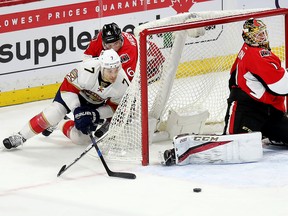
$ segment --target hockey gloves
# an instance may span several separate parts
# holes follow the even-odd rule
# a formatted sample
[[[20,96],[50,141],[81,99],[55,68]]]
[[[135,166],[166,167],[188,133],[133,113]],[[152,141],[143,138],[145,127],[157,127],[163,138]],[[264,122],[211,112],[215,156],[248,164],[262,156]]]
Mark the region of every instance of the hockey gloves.
[[[75,125],[76,129],[80,130],[83,134],[88,134],[90,130],[91,131],[95,131],[99,122],[100,118],[98,111],[94,108],[95,109],[88,107],[77,107],[74,111],[74,117]]]

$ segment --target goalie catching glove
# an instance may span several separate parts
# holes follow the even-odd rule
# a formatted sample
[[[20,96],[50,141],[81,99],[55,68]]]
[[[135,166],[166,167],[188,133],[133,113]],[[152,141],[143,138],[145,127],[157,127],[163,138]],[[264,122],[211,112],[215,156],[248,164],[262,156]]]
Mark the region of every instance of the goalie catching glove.
[[[97,110],[89,107],[77,107],[74,111],[74,117],[75,125],[76,129],[80,130],[83,134],[88,134],[90,130],[91,131],[95,131],[99,122],[100,122],[100,118],[99,114]]]

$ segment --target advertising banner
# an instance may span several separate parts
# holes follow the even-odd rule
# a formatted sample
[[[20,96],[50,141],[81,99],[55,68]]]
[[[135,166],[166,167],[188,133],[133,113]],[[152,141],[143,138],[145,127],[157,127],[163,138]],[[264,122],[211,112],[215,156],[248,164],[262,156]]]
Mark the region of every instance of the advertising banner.
[[[69,1],[69,5],[66,1],[61,0],[57,1],[45,0],[39,2],[1,8],[0,23],[0,61],[1,65],[0,76],[0,93],[48,85],[59,85],[62,81],[64,76],[74,68],[76,64],[83,59],[83,54],[88,45],[90,40],[97,34],[104,24],[108,23],[115,22],[120,26],[123,31],[129,32],[133,32],[134,28],[146,22],[174,15],[185,12],[248,8],[258,8],[261,1],[261,7],[269,7],[273,8],[283,5],[288,6],[285,0],[267,1],[264,2],[260,0],[255,1],[243,0],[243,1],[231,0],[118,0]],[[52,97],[49,95],[45,96],[41,95],[41,98]],[[2,99],[0,106],[5,104]],[[7,10],[7,14],[2,12]]]
[[[211,7],[221,9],[220,5],[220,1],[207,0],[189,1],[190,3],[180,5],[178,1],[164,0],[100,0],[98,1],[89,1],[60,6],[51,7],[6,14],[0,16],[0,36],[1,40],[0,49],[0,61],[2,68],[0,73],[1,83],[0,90],[2,92],[56,83],[62,81],[64,75],[70,71],[74,66],[74,64],[82,60],[84,51],[87,47],[89,42],[102,27],[105,23],[116,22],[124,31],[133,32],[134,28],[142,23],[161,18],[174,15],[180,12],[186,12],[194,8],[198,10],[207,10]]]

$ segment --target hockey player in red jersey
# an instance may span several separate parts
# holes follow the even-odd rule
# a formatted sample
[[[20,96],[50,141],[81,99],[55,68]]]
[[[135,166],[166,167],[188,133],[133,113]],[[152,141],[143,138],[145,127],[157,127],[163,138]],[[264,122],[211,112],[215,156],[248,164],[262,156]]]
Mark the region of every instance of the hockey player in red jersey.
[[[87,57],[98,57],[102,50],[113,49],[117,52],[121,59],[122,67],[131,81],[133,78],[135,71],[138,58],[138,48],[136,39],[131,33],[122,32],[118,25],[115,23],[111,23],[103,26],[102,30],[98,34],[90,43],[88,47],[84,53]]]
[[[98,34],[90,43],[88,47],[84,53],[86,57],[98,57],[101,51],[107,49],[113,49],[117,52],[121,59],[122,67],[131,81],[134,75],[138,58],[138,47],[136,39],[131,33],[122,32],[118,25],[115,23],[111,23],[103,26],[102,30]],[[147,75],[148,81],[155,81],[159,77],[161,68],[165,58],[156,44],[151,41],[147,41],[147,61],[148,59],[147,68]]]
[[[119,55],[113,49],[102,51],[99,58],[93,58],[85,60],[69,73],[64,79],[52,103],[40,113],[32,118],[18,133],[8,137],[3,140],[3,144],[7,149],[14,148],[22,144],[28,139],[42,132],[47,128],[58,124],[58,128],[63,131],[64,135],[71,139],[75,144],[85,144],[91,142],[87,132],[96,130],[98,124],[104,119],[112,117],[121,99],[130,83],[128,77],[122,68]],[[74,121],[69,119],[64,119],[65,115],[71,112],[74,114]]]
[[[191,163],[200,163],[204,162],[213,163],[226,163],[251,162],[260,160],[263,152],[261,139],[265,137],[279,144],[288,145],[288,120],[286,113],[285,99],[288,94],[288,73],[281,65],[281,60],[272,52],[270,48],[266,26],[261,20],[251,18],[244,22],[242,35],[244,43],[231,69],[229,83],[230,94],[227,101],[228,105],[225,120],[224,134],[220,136],[206,135],[180,135],[174,139],[174,148],[165,151],[163,155],[163,164],[168,165],[178,164],[183,165]]]
[[[251,18],[244,22],[242,36],[245,42],[240,51],[231,69],[231,76],[229,81],[230,95],[228,99],[228,106],[225,118],[225,123],[224,134],[231,134],[248,133],[254,131],[261,131],[263,136],[271,140],[288,144],[288,119],[285,114],[286,110],[285,99],[288,94],[288,73],[281,65],[281,61],[270,49],[266,25],[260,20]]]

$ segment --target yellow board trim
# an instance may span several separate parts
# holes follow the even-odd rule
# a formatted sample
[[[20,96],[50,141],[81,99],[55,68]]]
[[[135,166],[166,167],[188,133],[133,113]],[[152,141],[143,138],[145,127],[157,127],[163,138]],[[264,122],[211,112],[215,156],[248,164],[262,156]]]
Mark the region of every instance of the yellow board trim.
[[[28,88],[24,89],[16,90],[5,92],[0,92],[0,107],[25,103],[30,102],[54,98],[56,93],[59,88],[61,84],[57,83],[55,84],[45,85],[41,86]]]
[[[41,86],[5,92],[0,92],[0,107],[30,102],[48,99],[54,98],[55,95],[61,84],[60,82],[55,84],[45,85]],[[177,71],[176,78],[183,78],[196,75],[195,71],[197,71],[197,75],[209,73],[214,72],[217,72],[217,68],[215,71],[215,65],[219,64],[221,71],[226,70],[230,70],[235,59],[237,54],[230,55],[210,58],[206,58],[201,60],[194,60],[189,62],[179,63]],[[276,47],[272,48],[273,52],[280,57],[281,61],[285,60],[284,59],[284,46]]]
[[[177,70],[176,77],[176,79],[189,77],[197,75],[201,75],[213,72],[224,71],[230,71],[231,68],[237,56],[237,52],[236,54],[233,54],[224,56],[220,56],[198,60],[189,61],[187,62],[179,63]],[[272,50],[274,54],[278,56],[281,60],[282,61],[284,61],[284,46],[279,46],[281,47],[273,47]]]
[[[176,78],[182,78],[189,77],[197,75],[201,75],[213,72],[217,72],[217,65],[220,66],[218,70],[223,71],[230,70],[234,61],[235,61],[236,55],[235,53],[234,55],[220,56],[218,57],[208,58],[200,60],[195,60],[187,62],[181,63],[178,66],[177,72],[176,74]]]

